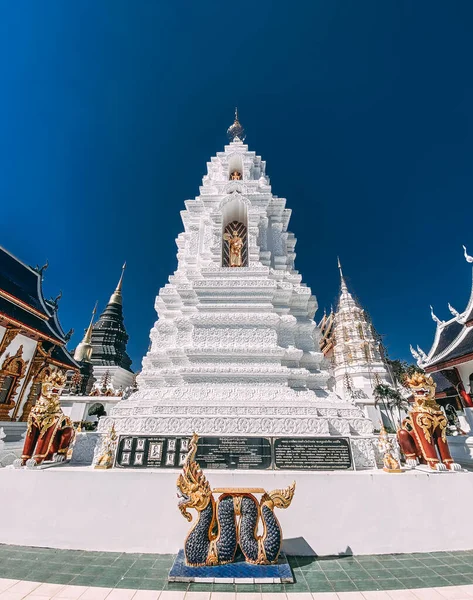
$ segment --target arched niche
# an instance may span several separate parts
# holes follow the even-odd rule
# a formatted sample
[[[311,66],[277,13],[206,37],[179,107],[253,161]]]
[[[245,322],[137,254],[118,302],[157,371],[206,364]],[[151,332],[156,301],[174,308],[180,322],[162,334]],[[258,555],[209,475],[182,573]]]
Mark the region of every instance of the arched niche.
[[[247,204],[239,198],[233,198],[225,203],[222,208],[222,236],[223,240],[222,247],[222,267],[231,267],[230,252],[230,242],[224,238],[232,237],[235,231],[242,241],[241,258],[241,266],[244,267],[248,266],[248,211]]]
[[[242,160],[241,155],[236,154],[229,156],[228,165],[228,180],[243,180],[243,164]]]

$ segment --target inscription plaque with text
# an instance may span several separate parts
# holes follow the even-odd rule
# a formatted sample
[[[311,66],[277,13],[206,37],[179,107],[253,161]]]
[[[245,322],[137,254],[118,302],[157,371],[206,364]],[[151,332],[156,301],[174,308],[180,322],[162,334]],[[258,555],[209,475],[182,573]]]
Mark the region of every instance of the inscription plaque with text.
[[[276,469],[307,470],[348,470],[353,469],[353,463],[349,439],[345,438],[322,437],[318,438],[274,438],[274,465]]]
[[[203,469],[270,469],[272,461],[271,441],[267,438],[243,437],[203,437],[199,439],[196,460]]]
[[[280,470],[315,470],[320,471],[353,469],[353,462],[349,438],[336,437],[273,438],[267,437],[227,437],[207,436],[199,438],[196,459],[202,469],[261,470],[275,469]],[[115,466],[125,468],[169,468],[178,469],[182,467],[189,449],[190,436],[132,436],[120,436],[117,449]]]

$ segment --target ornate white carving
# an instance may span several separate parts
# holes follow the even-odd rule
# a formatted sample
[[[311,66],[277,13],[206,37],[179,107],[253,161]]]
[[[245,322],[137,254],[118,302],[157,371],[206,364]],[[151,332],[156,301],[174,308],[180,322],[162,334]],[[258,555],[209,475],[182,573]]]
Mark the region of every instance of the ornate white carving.
[[[93,461],[94,453],[96,447],[101,436],[96,432],[81,432],[76,434],[76,438],[70,463],[72,464],[91,465]]]
[[[265,171],[265,163],[240,142],[229,145],[208,163],[208,173],[204,178],[200,197],[186,201],[182,217],[185,231],[177,237],[178,267],[154,302],[159,317],[150,334],[151,344],[138,379],[139,390],[115,406],[108,417],[99,422],[99,431],[107,433],[113,421],[118,433],[221,434],[244,435],[362,435],[371,431],[371,425],[360,410],[328,391],[327,382],[331,374],[318,346],[319,333],[312,318],[318,304],[294,267],[295,237],[288,230],[290,215],[285,199],[273,196]],[[228,217],[235,214],[246,221],[248,232],[248,266],[241,268],[222,268],[222,233]],[[237,164],[244,180],[229,181],[230,168]]]
[[[375,448],[377,441],[377,437],[371,436],[372,437],[360,438],[352,437],[351,442],[354,462],[357,469],[371,469],[377,467]]]

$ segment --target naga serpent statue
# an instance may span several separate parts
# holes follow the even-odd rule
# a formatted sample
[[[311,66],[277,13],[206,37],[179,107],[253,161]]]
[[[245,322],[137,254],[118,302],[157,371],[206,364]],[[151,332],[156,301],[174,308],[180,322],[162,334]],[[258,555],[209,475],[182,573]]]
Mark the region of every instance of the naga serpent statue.
[[[207,566],[230,563],[234,560],[238,545],[247,562],[255,564],[272,564],[277,562],[282,542],[282,532],[281,527],[273,511],[275,507],[286,508],[291,504],[295,489],[295,482],[283,490],[275,490],[269,493],[260,488],[246,489],[235,488],[211,490],[210,485],[195,459],[198,437],[195,433],[190,443],[190,449],[183,466],[183,472],[179,476],[177,484],[180,511],[189,522],[193,518],[187,509],[194,508],[198,513],[198,517],[186,538],[184,550],[186,563],[191,566]],[[250,492],[263,493],[260,501]],[[215,502],[212,494],[223,492]],[[261,522],[262,534],[258,535],[257,530]]]
[[[435,393],[436,385],[431,377],[423,373],[414,373],[411,377],[406,379],[406,383],[413,392],[415,402],[404,420],[397,434],[400,446],[405,456],[408,465],[414,467],[419,463],[428,465],[431,469],[439,471],[451,470],[456,471],[461,470],[461,466],[455,462],[451,456],[446,436],[446,431],[448,423],[447,418],[435,399]]]
[[[23,466],[34,467],[39,465],[45,461],[63,462],[66,458],[68,450],[75,437],[74,427],[70,418],[63,413],[59,400],[60,394],[66,382],[66,377],[58,370],[53,370],[44,377],[41,386],[41,394],[30,412],[27,423],[27,429],[22,456],[13,463],[16,468]]]

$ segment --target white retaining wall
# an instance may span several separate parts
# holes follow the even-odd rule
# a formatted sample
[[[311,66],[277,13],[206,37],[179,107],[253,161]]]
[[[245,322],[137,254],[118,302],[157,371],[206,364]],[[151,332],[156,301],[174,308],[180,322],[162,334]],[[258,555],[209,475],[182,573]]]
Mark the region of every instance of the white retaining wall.
[[[473,473],[433,473],[411,472],[400,474],[387,474],[383,472],[318,473],[284,472],[228,472],[206,470],[206,474],[212,486],[264,487],[267,491],[289,485],[295,478],[297,485],[292,505],[286,510],[277,510],[277,515],[282,525],[288,553],[302,554],[313,551],[319,555],[346,553],[363,554],[473,549],[473,519],[469,518],[468,511],[473,495]],[[8,507],[8,517],[3,520],[0,530],[0,543],[86,550],[161,553],[175,553],[182,545],[190,525],[181,515],[177,507],[175,485],[179,471],[119,470],[100,471],[87,467],[60,466],[37,471],[0,469],[0,495],[3,505]]]

